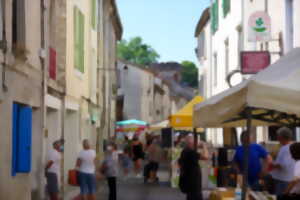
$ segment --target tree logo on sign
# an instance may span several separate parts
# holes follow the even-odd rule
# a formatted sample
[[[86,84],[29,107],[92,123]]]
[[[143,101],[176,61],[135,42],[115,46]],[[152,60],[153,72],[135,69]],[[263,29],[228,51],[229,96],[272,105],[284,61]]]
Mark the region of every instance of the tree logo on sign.
[[[271,40],[271,20],[268,14],[263,11],[257,11],[250,16],[248,24],[248,33],[249,31],[248,40],[251,42],[267,41]]]

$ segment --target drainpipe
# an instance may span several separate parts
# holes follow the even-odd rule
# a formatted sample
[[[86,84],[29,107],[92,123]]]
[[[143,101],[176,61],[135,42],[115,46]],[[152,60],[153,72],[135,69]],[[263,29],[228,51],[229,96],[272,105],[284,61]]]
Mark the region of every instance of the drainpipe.
[[[2,70],[2,75],[1,73],[2,78],[2,82],[0,87],[2,87],[3,91],[6,92],[8,91],[8,88],[6,84],[6,59],[7,47],[6,30],[6,8],[5,10],[6,6],[5,1],[1,1],[2,17],[2,27],[3,31],[2,40],[0,46],[0,47],[2,50],[3,55]]]
[[[265,0],[265,10],[266,14],[269,14],[268,1],[269,0]],[[266,51],[270,50],[269,49],[269,42],[266,42]],[[271,36],[272,38],[272,34],[271,32]]]
[[[40,4],[41,14],[41,42],[40,59],[42,70],[42,83],[41,104],[41,109],[42,117],[41,115],[42,127],[42,142],[41,140],[42,145],[41,154],[44,155],[44,148],[46,144],[45,143],[44,137],[46,137],[47,132],[46,128],[47,122],[46,112],[47,114],[47,108],[45,100],[47,93],[47,76],[48,62],[46,62],[48,57],[48,51],[46,48],[48,47],[48,43],[46,32],[47,34],[47,18],[48,20],[46,13],[48,3],[47,0],[41,0],[41,6]],[[44,191],[43,184],[41,181],[41,194],[39,195],[44,196]],[[43,166],[45,162],[45,158],[43,155],[42,157],[42,164]],[[43,177],[41,177],[41,180],[43,180]]]

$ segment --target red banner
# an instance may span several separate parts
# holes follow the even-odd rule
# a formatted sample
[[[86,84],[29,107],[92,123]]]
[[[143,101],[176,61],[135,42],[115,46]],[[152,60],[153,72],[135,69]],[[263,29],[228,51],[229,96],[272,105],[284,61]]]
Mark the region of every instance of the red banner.
[[[241,66],[242,74],[255,74],[269,66],[271,61],[270,54],[268,51],[243,51],[245,52],[241,52]]]

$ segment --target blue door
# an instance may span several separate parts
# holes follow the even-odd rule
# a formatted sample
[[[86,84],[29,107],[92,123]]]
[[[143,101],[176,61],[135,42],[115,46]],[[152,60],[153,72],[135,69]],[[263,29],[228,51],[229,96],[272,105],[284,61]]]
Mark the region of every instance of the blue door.
[[[12,173],[13,177],[17,173],[29,173],[31,170],[31,155],[32,141],[31,143],[32,137],[32,109],[31,107],[18,104],[14,103],[13,108],[13,145],[12,154],[13,152],[12,161]]]

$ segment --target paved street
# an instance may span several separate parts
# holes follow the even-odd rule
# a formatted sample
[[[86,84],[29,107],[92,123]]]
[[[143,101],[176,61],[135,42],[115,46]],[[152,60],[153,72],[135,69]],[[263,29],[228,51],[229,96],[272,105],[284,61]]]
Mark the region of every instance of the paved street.
[[[142,180],[132,180],[132,179],[125,182],[121,181],[118,185],[118,200],[183,200],[185,199],[184,195],[181,194],[179,190],[173,189],[168,186],[165,184],[159,183],[161,184],[144,184],[143,185]],[[108,191],[106,185],[101,186],[97,194],[97,199],[102,200],[107,198],[108,196]]]

